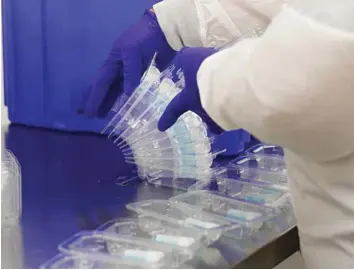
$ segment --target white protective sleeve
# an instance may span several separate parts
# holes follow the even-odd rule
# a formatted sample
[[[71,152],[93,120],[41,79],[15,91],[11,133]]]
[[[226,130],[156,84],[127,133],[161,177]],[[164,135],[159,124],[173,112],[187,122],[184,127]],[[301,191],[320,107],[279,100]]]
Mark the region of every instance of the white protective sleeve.
[[[354,152],[354,32],[354,2],[349,0],[336,1],[322,0],[298,0],[290,6],[285,6],[279,15],[275,18],[262,37],[254,39],[246,39],[227,49],[215,54],[204,61],[198,73],[198,83],[203,107],[220,126],[227,130],[244,128],[259,138],[270,143],[277,143],[300,155],[319,161],[329,161],[344,157]]]
[[[280,11],[281,5],[287,0],[166,0],[153,6],[161,27],[170,45],[173,49],[178,50],[185,46],[219,47],[237,38],[245,35],[250,36],[261,34],[271,21],[271,19]]]

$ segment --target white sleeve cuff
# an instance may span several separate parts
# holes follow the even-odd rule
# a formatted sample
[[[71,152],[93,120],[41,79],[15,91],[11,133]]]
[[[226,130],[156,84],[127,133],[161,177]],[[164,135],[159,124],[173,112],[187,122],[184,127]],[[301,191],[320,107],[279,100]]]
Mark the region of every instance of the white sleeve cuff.
[[[154,5],[154,10],[157,16],[158,21],[164,33],[169,44],[174,50],[179,51],[183,46],[195,47],[202,46],[200,35],[199,24],[195,6],[193,0],[166,0],[161,2]]]

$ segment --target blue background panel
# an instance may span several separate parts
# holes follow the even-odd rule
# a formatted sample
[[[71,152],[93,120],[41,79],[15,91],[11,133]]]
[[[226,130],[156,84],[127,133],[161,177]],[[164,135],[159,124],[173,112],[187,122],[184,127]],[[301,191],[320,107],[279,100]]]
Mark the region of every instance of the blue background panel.
[[[127,29],[140,17],[144,10],[149,8],[158,0],[131,0],[127,1],[117,0],[3,0],[4,50],[5,80],[5,101],[8,107],[10,122],[69,131],[87,131],[100,132],[107,123],[108,119],[88,118],[77,113],[78,108],[83,92],[91,83],[98,69],[105,59],[115,39]],[[244,149],[244,142],[249,142],[249,135],[243,131],[235,131],[230,133],[226,133],[217,139],[214,145],[214,150],[227,149],[226,155],[235,155]]]
[[[9,117],[12,122],[65,130],[82,131],[100,131],[107,121],[100,119],[88,119],[75,113],[84,89],[88,87],[98,69],[107,55],[115,39],[139,18],[145,9],[150,8],[157,0],[131,0],[127,1],[113,0],[3,0],[5,80],[5,98],[9,111]]]

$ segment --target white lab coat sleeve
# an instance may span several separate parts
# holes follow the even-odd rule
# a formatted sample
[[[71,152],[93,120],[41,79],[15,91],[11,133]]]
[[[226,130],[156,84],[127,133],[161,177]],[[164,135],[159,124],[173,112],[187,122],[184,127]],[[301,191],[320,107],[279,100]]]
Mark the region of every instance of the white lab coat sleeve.
[[[200,32],[198,19],[195,6],[193,0],[165,0],[154,5],[154,10],[158,19],[158,21],[164,33],[169,44],[173,49],[177,51],[186,46],[195,47],[202,46],[200,36]]]
[[[211,47],[216,47],[221,46],[239,37],[246,35],[260,35],[269,24],[271,20],[280,10],[282,3],[286,0],[182,0],[166,0],[154,5],[154,9],[161,27],[170,45],[173,49],[178,50],[185,46],[196,47],[196,46]]]
[[[270,143],[279,144],[302,156],[321,161],[329,161],[346,156],[354,151],[354,75],[354,34],[345,28],[341,29],[334,27],[329,23],[325,23],[303,14],[287,5],[279,15],[275,18],[262,37],[241,41],[231,48],[217,53],[205,60],[198,71],[198,83],[203,107],[214,121],[227,130],[244,128],[260,139]],[[323,12],[332,13],[330,9],[315,13],[325,17]],[[348,18],[354,17],[348,14]]]

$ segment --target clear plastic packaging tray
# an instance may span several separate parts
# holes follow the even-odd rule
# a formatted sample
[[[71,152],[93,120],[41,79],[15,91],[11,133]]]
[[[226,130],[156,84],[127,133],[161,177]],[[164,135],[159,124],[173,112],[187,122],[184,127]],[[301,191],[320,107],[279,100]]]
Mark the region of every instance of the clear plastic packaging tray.
[[[264,171],[268,171],[281,174],[286,175],[287,171],[286,168],[285,161],[283,158],[274,156],[258,155],[250,155],[246,156],[242,156],[237,158],[233,160],[229,163],[231,167],[243,167],[252,168]]]
[[[228,197],[223,196],[219,193],[205,190],[203,191],[190,192],[173,197],[170,200],[176,203],[182,203],[186,204],[190,207],[194,207],[220,216],[252,228],[253,231],[258,231],[262,227],[263,223],[275,217],[279,213],[275,209],[249,203]]]
[[[219,192],[228,196],[250,203],[262,205],[269,207],[277,208],[288,202],[289,194],[287,191],[277,189],[258,184],[251,181],[248,182],[225,178],[218,178],[217,181],[217,187]]]
[[[169,248],[165,244],[153,243],[153,242],[130,237],[124,237],[106,233],[96,232],[83,232],[75,235],[59,245],[59,250],[64,253],[75,255],[89,256],[98,260],[116,264],[120,264],[136,266],[148,268],[175,268],[187,260],[187,256]]]
[[[3,153],[2,159],[1,174],[1,220],[2,224],[17,224],[21,216],[22,203],[21,202],[21,170],[20,165],[17,159],[14,154],[9,151],[10,150],[5,149]]]
[[[275,145],[270,145],[258,144],[246,150],[245,153],[249,155],[254,155],[254,154],[258,155],[262,155],[278,157],[284,157],[284,151],[282,147]]]
[[[230,178],[241,179],[257,182],[260,184],[270,185],[275,188],[283,190],[288,190],[288,178],[284,159],[279,157],[265,156],[253,155],[249,155],[238,158],[230,162],[227,172],[223,174]]]
[[[262,185],[267,187],[268,186],[273,188],[282,190],[287,191],[289,190],[288,183],[288,179],[287,175],[251,168],[243,167],[229,167],[222,175],[223,177],[233,179],[237,179],[241,181],[245,181],[247,182],[251,181],[257,184]]]
[[[150,217],[142,216],[135,219],[124,219],[112,220],[99,227],[97,230],[122,236],[135,237],[163,244],[166,244],[182,253],[184,253],[188,256],[192,257],[194,252],[203,244],[205,243],[205,237],[201,231],[184,227],[177,224],[173,224]]]
[[[59,254],[42,264],[40,269],[128,269],[126,268],[133,269],[131,268],[139,269],[139,267],[134,267],[134,266],[116,263],[111,263],[99,260],[93,258],[93,256],[89,257],[71,255]],[[141,267],[144,268],[146,267]]]
[[[177,224],[181,226],[190,227],[200,230],[208,238],[209,242],[216,241],[222,234],[237,239],[243,238],[245,235],[249,235],[249,228],[245,228],[241,224],[233,222],[225,218],[197,209],[190,208],[167,201],[163,200],[149,200],[128,204],[127,207],[128,209],[136,212],[142,215],[148,216],[174,224]]]
[[[183,177],[175,178],[175,179],[167,177],[158,177],[154,178],[149,178],[147,179],[148,183],[159,186],[166,187],[174,189],[182,190],[186,191],[197,190],[200,186],[207,185],[209,181],[203,181],[197,180],[193,178]]]

